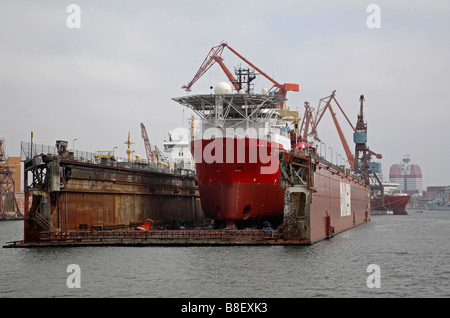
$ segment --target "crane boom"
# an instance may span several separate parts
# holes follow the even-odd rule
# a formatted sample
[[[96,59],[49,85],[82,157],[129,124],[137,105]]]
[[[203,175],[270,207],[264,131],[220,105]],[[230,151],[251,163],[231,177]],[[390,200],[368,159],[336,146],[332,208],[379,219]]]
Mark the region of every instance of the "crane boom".
[[[351,167],[354,167],[354,157],[344,136],[341,128],[337,120],[336,115],[331,106],[331,99],[335,100],[334,95],[335,91],[334,91],[329,101],[328,102],[328,107],[332,116],[334,122],[340,138],[342,144],[347,157],[347,159]]]
[[[225,45],[224,43],[221,44],[212,48],[211,49],[202,64],[194,77],[188,84],[181,87],[187,91],[191,91],[191,88],[194,83],[205,73],[206,73],[215,62],[217,62],[217,56],[219,59],[224,49]]]
[[[228,69],[223,62],[223,58],[220,56],[214,56],[213,58],[220,66],[232,84],[236,91],[239,91],[241,88],[238,82]]]
[[[241,88],[239,84],[231,73],[224,64],[221,56],[223,52],[225,47],[226,47],[233,53],[258,72],[274,84],[272,88],[275,87],[278,89],[278,95],[286,96],[287,91],[299,91],[299,85],[289,83],[281,84],[276,81],[232,48],[226,43],[221,43],[221,44],[212,48],[211,49],[197,72],[193,79],[187,84],[181,87],[187,91],[191,91],[191,88],[196,81],[205,73],[210,69],[213,64],[217,62],[225,73],[235,89],[239,91]],[[281,107],[284,106],[282,102]]]
[[[313,124],[312,128],[312,132],[319,141],[317,134],[317,127],[324,114],[327,108],[329,109],[332,116],[333,121],[336,127],[340,139],[347,157],[347,159],[351,167],[354,168],[354,157],[346,140],[344,136],[341,128],[337,120],[336,114],[331,106],[331,101],[334,100],[338,105],[340,110],[343,112],[342,109],[337,102],[334,96],[336,91],[333,91],[331,95],[320,100],[320,103],[324,102],[325,106],[321,108],[319,103],[318,111],[315,122]],[[354,130],[353,126],[352,127]]]
[[[146,154],[148,162],[150,162],[154,163],[154,159],[152,153],[151,146],[148,137],[146,129],[143,123],[141,123],[140,126],[141,126],[141,130],[142,138],[143,138],[146,152]]]
[[[143,123],[141,123],[141,132],[145,147],[147,159],[149,163],[162,165],[168,168],[169,168],[169,161],[159,149],[156,145],[154,146],[155,150],[152,151],[150,142],[147,133],[146,129]]]
[[[191,88],[197,80],[211,68],[217,60],[213,57],[220,57],[222,54],[223,50],[225,47],[223,43],[219,45],[212,48],[209,52],[199,69],[192,80],[187,84],[182,87],[184,89],[189,92],[191,91]]]
[[[287,84],[289,83],[284,84],[280,84],[273,79],[260,69],[240,54],[235,50],[225,43],[224,45],[237,56],[240,58],[250,66],[256,70],[257,72],[265,77],[274,84],[274,86],[278,88],[283,95],[284,96],[285,96],[287,91],[299,91],[299,85],[297,84]]]

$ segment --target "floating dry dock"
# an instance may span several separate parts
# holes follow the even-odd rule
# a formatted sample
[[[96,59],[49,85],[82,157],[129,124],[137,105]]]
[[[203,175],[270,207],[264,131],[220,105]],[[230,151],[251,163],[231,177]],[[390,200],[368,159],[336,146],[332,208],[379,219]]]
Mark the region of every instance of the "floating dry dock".
[[[55,151],[33,156],[24,160],[24,180],[25,198],[24,231],[23,245],[29,246],[48,242],[50,234],[64,236],[79,231],[85,233],[93,232],[102,238],[104,231],[129,231],[133,233],[135,228],[149,219],[155,220],[155,226],[166,228],[193,227],[204,223],[195,176],[181,171],[176,173],[152,165],[133,162],[117,162],[113,160],[89,160],[75,157],[73,153],[66,151],[67,142],[57,141]],[[49,149],[54,147],[44,147]]]
[[[26,208],[24,227],[24,241],[7,242],[7,247],[103,246],[107,245],[140,246],[242,245],[308,245],[370,221],[370,204],[365,182],[339,166],[331,165],[313,151],[307,154],[299,155],[285,153],[280,161],[282,184],[285,190],[285,207],[281,225],[275,229],[179,229],[139,231],[134,228],[149,218],[160,220],[171,217],[181,219],[195,227],[195,223],[199,224],[201,212],[194,177],[128,168],[77,162],[54,156],[28,161],[25,170],[30,171],[34,181],[27,189],[27,195],[33,195],[33,204]],[[348,213],[342,215],[342,206],[339,202],[348,204]],[[343,195],[346,190],[352,193],[350,201]],[[348,188],[340,186],[344,183],[351,184]]]

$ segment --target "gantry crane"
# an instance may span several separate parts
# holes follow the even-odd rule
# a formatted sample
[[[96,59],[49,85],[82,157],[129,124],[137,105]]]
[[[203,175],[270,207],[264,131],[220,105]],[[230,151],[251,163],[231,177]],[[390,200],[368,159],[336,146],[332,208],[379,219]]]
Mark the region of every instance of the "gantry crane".
[[[266,78],[273,83],[272,87],[269,91],[273,89],[277,89],[277,95],[282,95],[280,96],[286,97],[287,91],[299,91],[299,84],[291,84],[289,83],[281,84],[277,82],[253,64],[232,48],[226,43],[221,43],[221,44],[212,48],[211,49],[197,72],[193,79],[187,84],[181,87],[187,91],[191,91],[192,85],[213,65],[217,62],[225,73],[231,83],[236,91],[239,92],[242,87],[225,65],[223,62],[222,54],[225,48],[226,47],[237,56],[250,66],[255,69],[258,73]],[[283,107],[283,103],[281,103],[281,108]]]

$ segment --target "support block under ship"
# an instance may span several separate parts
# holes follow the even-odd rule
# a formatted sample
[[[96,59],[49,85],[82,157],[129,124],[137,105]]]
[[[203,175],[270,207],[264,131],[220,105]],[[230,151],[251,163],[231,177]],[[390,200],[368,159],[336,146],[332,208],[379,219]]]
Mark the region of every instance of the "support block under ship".
[[[313,242],[317,241],[370,220],[370,188],[367,182],[342,166],[334,165],[318,155],[317,149],[306,142],[299,142],[296,136],[288,128],[281,115],[281,104],[287,100],[284,96],[273,94],[252,94],[242,93],[232,94],[231,89],[227,83],[220,83],[215,87],[214,94],[179,97],[173,100],[193,110],[201,119],[201,126],[191,141],[191,150],[195,160],[201,204],[205,215],[229,226],[233,224],[238,227],[259,226],[269,220],[273,226],[278,226],[286,239],[291,236]]]

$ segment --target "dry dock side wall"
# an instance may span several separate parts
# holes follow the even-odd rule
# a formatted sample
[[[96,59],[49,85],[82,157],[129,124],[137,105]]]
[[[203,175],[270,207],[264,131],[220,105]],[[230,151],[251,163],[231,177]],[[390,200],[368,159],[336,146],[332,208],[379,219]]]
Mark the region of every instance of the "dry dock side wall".
[[[349,229],[366,222],[370,219],[370,204],[369,191],[367,187],[363,182],[347,176],[344,174],[331,171],[323,166],[319,165],[315,175],[315,190],[312,196],[312,200],[310,209],[311,227],[311,241],[314,242]]]
[[[324,161],[314,160],[307,156],[285,154],[280,162],[281,172],[281,184],[285,191],[285,199],[283,231],[283,237],[289,239],[298,239],[314,243],[369,221],[370,217],[370,188],[358,177],[351,175],[350,171],[345,171]]]
[[[38,239],[40,231],[67,231],[83,229],[99,229],[132,228],[138,224],[142,224],[147,218],[155,220],[155,225],[168,226],[176,226],[182,224],[194,225],[201,222],[204,218],[201,208],[195,177],[141,169],[85,163],[44,156],[33,159],[25,163],[25,185],[27,198],[32,195],[32,205],[25,207],[25,222],[24,241],[32,241]]]

